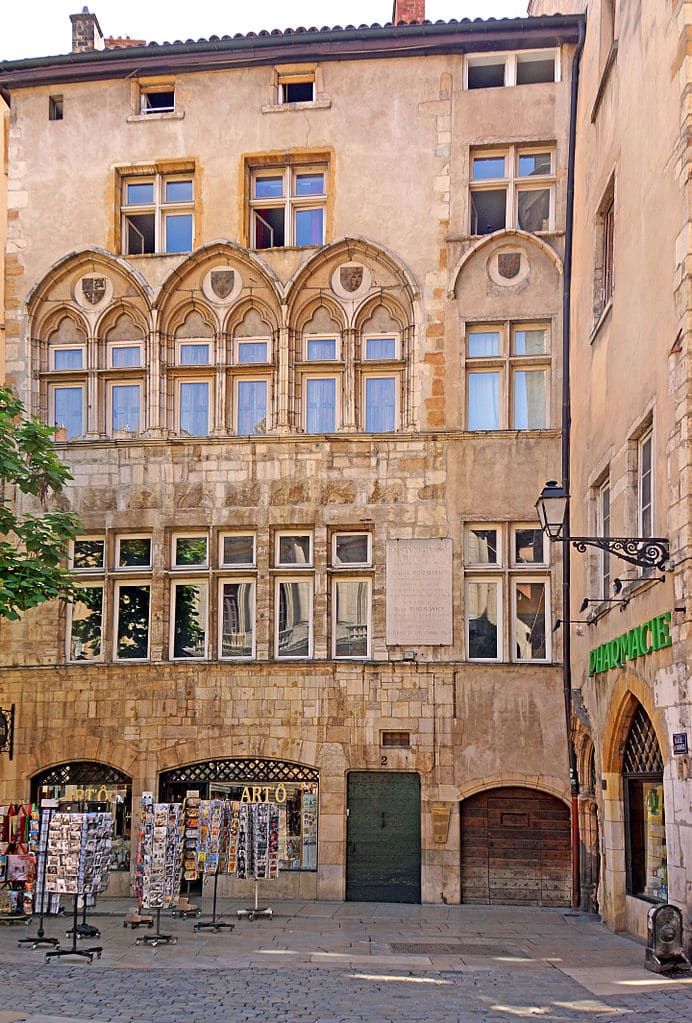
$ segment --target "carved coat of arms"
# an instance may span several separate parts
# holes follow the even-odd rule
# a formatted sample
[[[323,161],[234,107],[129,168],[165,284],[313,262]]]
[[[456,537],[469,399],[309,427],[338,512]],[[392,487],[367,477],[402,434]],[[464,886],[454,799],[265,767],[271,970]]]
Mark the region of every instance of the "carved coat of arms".
[[[107,288],[107,278],[93,276],[91,277],[85,277],[81,279],[82,292],[86,301],[95,306],[99,304],[105,296]]]
[[[521,254],[517,252],[511,253],[502,253],[498,254],[498,271],[501,276],[506,279],[512,279],[519,273],[521,261]]]
[[[220,269],[218,270],[212,270],[210,274],[210,285],[213,292],[218,298],[222,300],[227,298],[233,292],[235,273],[233,269]]]
[[[340,282],[343,289],[349,293],[353,293],[359,290],[363,283],[363,266],[344,266],[340,268]]]

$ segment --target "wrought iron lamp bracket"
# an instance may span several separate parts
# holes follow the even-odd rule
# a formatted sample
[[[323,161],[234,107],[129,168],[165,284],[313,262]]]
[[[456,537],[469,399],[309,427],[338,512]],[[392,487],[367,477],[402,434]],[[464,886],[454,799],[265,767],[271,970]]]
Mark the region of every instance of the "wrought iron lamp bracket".
[[[638,567],[663,569],[669,558],[669,539],[652,537],[601,537],[561,536],[556,538],[562,542],[572,543],[575,549],[581,553],[585,553],[587,545],[605,551]]]

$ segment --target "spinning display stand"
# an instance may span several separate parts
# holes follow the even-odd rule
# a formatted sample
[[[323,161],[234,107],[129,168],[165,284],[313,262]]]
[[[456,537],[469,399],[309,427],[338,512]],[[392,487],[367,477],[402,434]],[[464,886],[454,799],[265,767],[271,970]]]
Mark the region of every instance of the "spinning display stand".
[[[85,948],[77,946],[78,937],[91,937],[100,933],[86,924],[81,932],[78,921],[79,903],[80,897],[86,910],[86,897],[103,892],[107,887],[109,875],[110,848],[113,831],[113,818],[111,813],[93,812],[59,812],[53,814],[48,825],[45,887],[48,892],[73,894],[73,928],[66,934],[72,937],[72,946],[68,949],[53,948],[45,953],[47,963],[58,957],[73,956],[84,958],[91,964],[94,957],[101,958],[102,946]]]
[[[208,930],[217,933],[221,930],[232,930],[236,925],[217,919],[217,897],[219,873],[228,871],[228,857],[231,807],[229,800],[199,800],[199,835],[196,850],[195,870],[202,875],[203,882],[213,875],[213,889],[212,920],[196,923],[193,931]]]
[[[238,917],[253,921],[260,917],[273,917],[273,910],[269,907],[259,907],[259,879],[277,879],[279,866],[279,806],[273,803],[255,804],[248,804],[232,802],[231,848],[235,853],[236,876],[240,878],[254,878],[254,907],[237,910]]]
[[[183,855],[183,805],[174,803],[153,803],[153,793],[146,792],[142,794],[135,880],[135,890],[140,910],[155,910],[156,918],[154,932],[145,934],[137,938],[135,943],[156,947],[159,943],[176,944],[178,939],[175,935],[162,933],[160,929],[160,910],[172,908],[178,903]]]
[[[18,947],[29,944],[34,951],[42,945],[47,945],[53,948],[60,948],[59,939],[45,936],[44,925],[44,914],[51,901],[51,897],[46,895],[46,867],[48,843],[48,837],[52,816],[58,805],[58,800],[45,800],[41,802],[40,823],[37,819],[36,846],[37,844],[36,861],[37,865],[35,909],[39,911],[39,923],[37,934],[33,937],[27,937],[17,940]]]

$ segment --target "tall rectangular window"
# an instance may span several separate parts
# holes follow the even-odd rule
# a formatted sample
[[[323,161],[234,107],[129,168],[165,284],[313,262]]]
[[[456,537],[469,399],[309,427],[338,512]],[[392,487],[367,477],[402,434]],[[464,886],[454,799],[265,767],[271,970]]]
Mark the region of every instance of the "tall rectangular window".
[[[208,587],[206,581],[174,582],[172,588],[171,642],[172,642],[172,658],[203,659],[206,655],[207,604]]]
[[[265,434],[267,430],[267,380],[252,380],[240,379],[237,383],[237,434],[250,436]]]
[[[179,416],[180,432],[193,436],[207,436],[209,431],[209,383],[205,381],[197,381],[193,382],[181,381],[179,385]]]
[[[336,431],[337,409],[337,378],[314,378],[310,377],[305,380],[305,401],[306,405],[305,422],[305,433],[332,433]]]
[[[250,171],[251,183],[251,193],[249,205],[251,246],[257,249],[294,246],[302,247],[323,245],[325,240],[326,190],[327,168],[323,163],[310,164],[291,163],[272,167],[256,167]]]
[[[334,658],[365,658],[369,656],[370,640],[370,599],[371,583],[369,579],[335,579],[333,583],[332,604],[333,654]]]
[[[601,485],[597,493],[597,535],[607,538],[611,535],[610,483],[607,478]],[[611,569],[610,554],[605,550],[600,550],[599,555],[600,596],[604,599],[609,598],[611,583]]]
[[[502,655],[502,636],[500,590],[500,581],[492,579],[480,579],[467,582],[466,590],[467,655],[470,660],[500,660]]]
[[[68,440],[80,436],[84,433],[84,386],[80,385],[62,386],[53,385],[49,393],[52,405],[52,424],[57,427],[65,427]]]
[[[254,656],[255,644],[255,580],[222,580],[220,584],[219,598],[220,644],[219,657],[224,658],[250,658]]]
[[[653,463],[652,432],[650,430],[640,438],[638,444],[638,529],[640,537],[649,537],[653,535]]]
[[[547,324],[501,324],[468,327],[466,342],[466,428],[471,431],[504,429],[525,430],[546,429],[549,425],[549,385],[550,355]]]
[[[530,148],[512,144],[496,150],[472,150],[470,155],[471,169],[470,200],[470,234],[485,235],[499,230],[517,228],[530,232],[553,230],[555,194],[555,151],[552,145],[541,148]]]
[[[386,432],[392,432],[396,430],[398,417],[397,404],[397,388],[398,376],[378,376],[368,375],[364,377],[365,399],[365,431],[373,433]]]
[[[116,584],[116,614],[115,659],[120,660],[146,660],[149,656],[150,602],[151,586],[144,584],[123,583]]]
[[[530,660],[546,660],[546,604],[547,584],[546,580],[525,579],[527,578],[513,578],[513,618],[512,622],[515,659],[519,661]]]
[[[309,658],[312,652],[312,579],[281,579],[276,581],[276,614],[275,657],[280,658]]]
[[[69,632],[68,661],[99,661],[103,659],[103,603],[104,589],[103,585],[89,585],[81,588],[79,598],[69,605]]]
[[[110,388],[111,400],[111,428],[112,432],[119,431],[139,432],[140,427],[140,384],[112,384]]]

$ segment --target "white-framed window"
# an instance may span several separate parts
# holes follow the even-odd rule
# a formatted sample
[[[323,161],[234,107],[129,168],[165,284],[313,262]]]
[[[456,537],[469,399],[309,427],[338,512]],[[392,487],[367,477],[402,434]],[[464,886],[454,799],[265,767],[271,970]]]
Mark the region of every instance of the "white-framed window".
[[[612,175],[598,205],[595,222],[596,251],[595,251],[593,308],[594,324],[596,324],[613,299],[615,284],[615,176]]]
[[[537,523],[467,523],[464,528],[465,630],[467,659],[483,661],[547,661],[550,656],[550,632],[548,626],[550,599],[547,551],[542,532]]]
[[[372,555],[372,535],[368,532],[337,532],[332,535],[332,565],[336,567],[365,567],[371,565]]]
[[[110,432],[126,431],[132,433],[140,433],[141,425],[140,419],[142,399],[141,394],[141,384],[136,382],[109,381],[108,386],[108,401]]]
[[[265,363],[272,361],[270,357],[271,345],[269,338],[237,338],[235,342],[235,363],[239,365]]]
[[[368,658],[370,654],[371,612],[371,579],[362,577],[348,578],[335,576],[332,580],[332,654],[335,659],[348,658]]]
[[[172,659],[191,659],[200,660],[205,658],[207,653],[208,584],[206,580],[191,579],[171,582],[170,648]]]
[[[299,103],[311,103],[315,101],[315,72],[310,70],[305,72],[289,73],[279,73],[278,78],[278,104],[285,105]]]
[[[275,566],[280,567],[312,567],[312,534],[302,531],[283,531],[277,533],[275,537]]]
[[[377,372],[362,373],[363,428],[369,433],[392,432],[398,428],[400,412],[400,377],[399,373],[389,374]]]
[[[250,170],[250,243],[252,248],[259,249],[293,246],[297,247],[320,246],[325,242],[325,231],[327,172],[327,165],[319,162],[314,165],[295,163],[285,165],[256,167]]]
[[[336,336],[330,337],[326,337],[319,335],[304,335],[304,357],[306,361],[336,361],[339,357],[339,340]]]
[[[638,440],[637,445],[637,504],[638,536],[643,537],[650,537],[654,535],[654,500],[653,477],[653,433],[650,427]]]
[[[98,662],[103,661],[104,583],[90,583],[81,586],[79,596],[68,604],[67,639],[67,661],[72,662]]]
[[[514,144],[505,147],[470,150],[470,234],[485,235],[501,230],[518,228],[531,233],[554,230],[555,180],[555,145],[522,146]]]
[[[611,501],[610,478],[605,478],[596,490],[596,535],[606,538],[611,536]],[[599,558],[598,570],[599,578],[599,595],[604,599],[609,598],[611,585],[611,565],[610,554],[605,550],[599,550],[598,554]]]
[[[116,544],[115,565],[117,570],[147,570],[152,568],[152,542],[150,536],[138,534],[134,535],[116,535]]]
[[[181,173],[156,173],[149,175],[136,175],[122,174],[121,195],[121,224],[122,254],[129,255],[190,252],[193,246],[194,208],[194,174],[189,171]]]
[[[175,109],[175,84],[167,83],[155,85],[140,85],[140,114],[147,115],[173,113]]]
[[[381,334],[382,335],[365,335],[363,338],[363,345],[362,356],[364,361],[388,361],[400,358],[400,340],[398,336]]]
[[[550,50],[521,51],[505,53],[496,53],[467,56],[465,70],[465,85],[467,89],[472,90],[559,81],[559,51]]]
[[[334,433],[340,424],[341,406],[341,378],[336,376],[316,375],[304,375],[302,381],[303,387],[304,417],[304,429],[307,434],[321,434]]]
[[[255,378],[249,377],[238,377],[234,382],[235,400],[235,425],[236,433],[241,436],[263,435],[267,432],[270,395],[270,380],[266,377]]]
[[[219,563],[221,567],[245,569],[256,566],[256,538],[254,533],[246,532],[236,532],[232,533],[220,533],[219,538]]]
[[[56,372],[81,370],[85,368],[85,346],[81,345],[51,345],[49,348],[49,369]]]
[[[137,368],[141,368],[143,364],[142,343],[131,343],[111,342],[108,346],[108,364],[110,368],[126,369]]]
[[[302,576],[293,578],[276,578],[275,583],[275,657],[279,659],[295,659],[312,657],[313,632],[313,577]]]
[[[210,381],[203,379],[186,379],[177,379],[178,415],[178,428],[180,433],[192,436],[207,436],[209,432],[210,416]]]
[[[211,362],[211,341],[178,340],[176,344],[176,361],[179,366],[208,366]]]
[[[188,533],[186,534],[174,534],[172,538],[171,565],[175,569],[205,568],[208,566],[208,536],[203,533]]]
[[[48,390],[50,424],[58,428],[64,428],[66,432],[66,438],[69,440],[83,435],[85,424],[85,384],[75,382],[62,384],[50,384]]]
[[[145,660],[149,658],[151,589],[151,584],[129,580],[116,582],[114,590],[115,607],[114,660]]]
[[[470,431],[507,429],[522,430],[546,429],[550,423],[550,330],[546,323],[514,324],[505,322],[501,324],[466,325],[466,429]]]
[[[255,657],[255,623],[256,583],[254,579],[235,577],[231,579],[220,579],[218,583],[219,659],[250,659]]]

